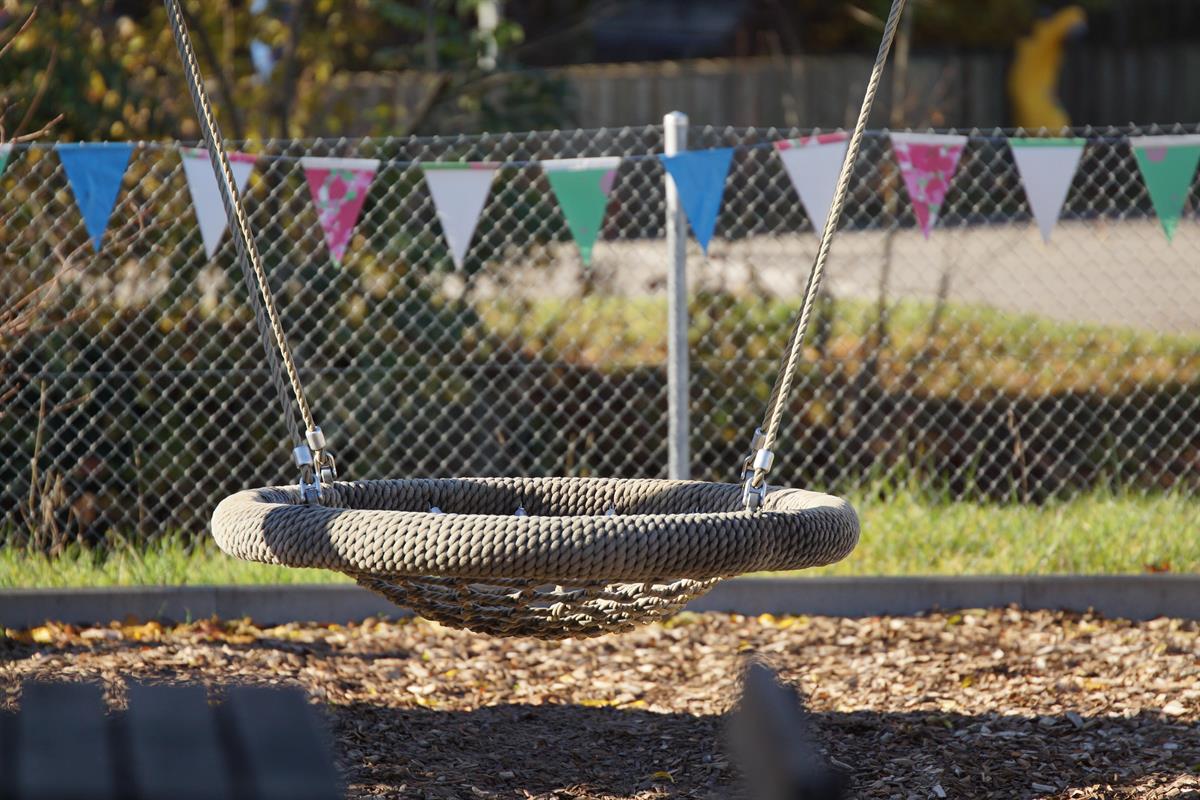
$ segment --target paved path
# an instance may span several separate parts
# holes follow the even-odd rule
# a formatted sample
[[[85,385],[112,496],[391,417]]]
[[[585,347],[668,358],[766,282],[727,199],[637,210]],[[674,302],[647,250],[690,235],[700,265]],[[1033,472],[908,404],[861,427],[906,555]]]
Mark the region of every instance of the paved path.
[[[1168,242],[1156,220],[1100,221],[1060,223],[1049,244],[1043,243],[1035,227],[1024,224],[935,229],[927,242],[917,230],[900,231],[891,240],[890,298],[934,299],[945,275],[950,300],[1067,320],[1126,326],[1169,333],[1200,332],[1200,227],[1182,223],[1173,242]],[[799,297],[818,242],[810,232],[730,241],[714,240],[706,260],[693,242],[689,246],[689,279],[693,288],[706,287]],[[592,277],[602,291],[625,296],[662,295],[667,267],[665,242],[658,240],[598,243]],[[875,299],[890,245],[884,232],[844,232],[836,239],[828,272],[828,286],[837,296]],[[490,290],[512,296],[577,296],[583,281],[573,243],[551,245],[533,267],[522,267],[529,259],[497,266],[508,280]]]

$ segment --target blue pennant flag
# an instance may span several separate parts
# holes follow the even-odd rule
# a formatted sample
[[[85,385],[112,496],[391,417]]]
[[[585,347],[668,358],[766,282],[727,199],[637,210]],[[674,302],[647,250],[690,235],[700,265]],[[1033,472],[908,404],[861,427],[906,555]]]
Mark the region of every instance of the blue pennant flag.
[[[58,144],[56,148],[96,252],[101,250],[103,238],[133,150],[134,145],[129,143],[73,143],[69,144]]]
[[[696,238],[705,253],[713,233],[723,197],[726,176],[731,162],[733,148],[718,148],[685,152],[670,156],[660,155],[660,159],[675,183],[681,203]]]

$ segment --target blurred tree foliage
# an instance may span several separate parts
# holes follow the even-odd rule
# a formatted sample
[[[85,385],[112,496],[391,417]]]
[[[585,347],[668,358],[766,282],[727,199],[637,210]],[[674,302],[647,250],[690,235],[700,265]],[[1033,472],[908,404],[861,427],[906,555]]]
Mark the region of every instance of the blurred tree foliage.
[[[493,33],[502,68],[490,73],[476,63],[485,46],[475,29],[476,0],[272,0],[256,15],[248,0],[183,0],[200,60],[225,133],[233,138],[331,136],[368,121],[376,134],[424,133],[449,129],[466,132],[486,127],[527,128],[562,119],[564,86],[535,72],[507,72],[506,54],[523,39],[522,28],[504,20]],[[0,104],[28,108],[39,91],[39,76],[50,74],[28,127],[36,128],[61,112],[63,119],[55,131],[59,137],[81,139],[197,138],[197,131],[162,4],[156,0],[7,0],[0,8],[0,37],[13,35],[36,8],[39,12],[34,22],[18,35],[0,67]],[[364,92],[359,99],[353,75],[364,72],[412,73],[389,85],[411,87],[411,91]],[[267,80],[256,75],[248,48],[253,39],[271,46],[278,62]]]

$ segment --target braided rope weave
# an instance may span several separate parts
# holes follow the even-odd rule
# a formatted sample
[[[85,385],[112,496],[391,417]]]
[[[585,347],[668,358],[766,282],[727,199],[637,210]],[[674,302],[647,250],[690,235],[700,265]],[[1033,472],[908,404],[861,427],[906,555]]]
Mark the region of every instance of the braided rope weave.
[[[243,491],[224,500],[213,513],[214,538],[225,552],[244,559],[287,566],[335,569],[426,618],[494,635],[529,635],[544,638],[582,637],[629,629],[639,623],[669,615],[725,577],[751,571],[800,569],[832,563],[846,556],[858,542],[858,519],[849,504],[837,497],[796,489],[773,488],[758,514],[742,510],[740,485],[685,481],[582,478],[467,478],[344,482],[333,484],[324,505],[303,504],[297,489],[281,487]],[[529,516],[514,516],[516,508],[524,508]],[[434,505],[446,513],[429,513]]]

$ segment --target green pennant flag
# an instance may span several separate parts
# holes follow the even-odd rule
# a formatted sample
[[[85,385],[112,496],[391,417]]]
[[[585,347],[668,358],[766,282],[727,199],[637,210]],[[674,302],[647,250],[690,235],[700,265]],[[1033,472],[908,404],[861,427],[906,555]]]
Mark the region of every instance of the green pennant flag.
[[[559,159],[541,162],[543,168],[579,250],[583,263],[590,265],[593,247],[600,233],[609,195],[620,161],[619,157]]]
[[[1168,240],[1172,240],[1188,196],[1193,178],[1200,160],[1200,136],[1194,135],[1160,136],[1131,137],[1130,141],[1153,205]]]
[[[8,144],[0,144],[0,174],[3,173],[12,150],[12,143]]]

